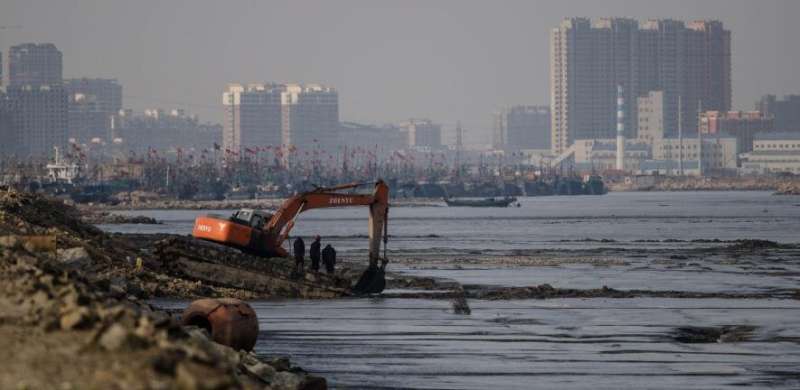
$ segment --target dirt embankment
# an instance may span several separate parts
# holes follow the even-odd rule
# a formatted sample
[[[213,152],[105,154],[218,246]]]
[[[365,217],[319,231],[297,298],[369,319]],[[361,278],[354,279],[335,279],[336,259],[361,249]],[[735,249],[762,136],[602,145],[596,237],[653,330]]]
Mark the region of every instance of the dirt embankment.
[[[208,245],[176,235],[147,235],[137,236],[105,233],[84,221],[79,211],[60,202],[29,194],[3,190],[0,194],[0,235],[41,236],[56,237],[57,259],[66,267],[80,271],[84,278],[106,284],[118,294],[135,296],[140,299],[162,297],[191,299],[205,297],[233,297],[243,299],[280,297],[328,298],[346,295],[349,290],[349,280],[310,273],[299,277],[291,273],[291,266],[286,259],[266,259],[250,256],[219,246]]]
[[[152,217],[140,216],[134,216],[124,215],[106,211],[96,211],[86,210],[81,213],[81,220],[86,223],[95,225],[100,224],[161,224],[161,222]]]
[[[310,375],[283,359],[262,361],[252,353],[237,351],[210,341],[206,332],[198,328],[183,328],[169,314],[152,308],[106,277],[103,269],[120,262],[120,276],[132,269],[114,256],[125,254],[123,249],[101,252],[103,245],[114,242],[95,229],[80,222],[71,209],[53,207],[48,201],[15,193],[0,193],[0,303],[0,334],[5,353],[0,355],[0,389],[112,389],[325,389],[325,379]],[[79,256],[64,254],[64,245]],[[56,236],[54,243],[47,235]]]

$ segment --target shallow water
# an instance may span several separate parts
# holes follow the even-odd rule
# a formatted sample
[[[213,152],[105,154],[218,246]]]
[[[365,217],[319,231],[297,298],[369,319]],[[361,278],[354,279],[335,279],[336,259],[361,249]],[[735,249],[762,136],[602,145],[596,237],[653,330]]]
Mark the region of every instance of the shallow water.
[[[661,298],[470,301],[472,316],[452,314],[447,300],[374,298],[315,301],[290,300],[253,302],[262,331],[255,351],[265,356],[287,356],[309,371],[327,377],[333,388],[503,389],[738,388],[800,388],[800,301],[793,299],[667,299]],[[611,288],[720,292],[756,292],[777,289],[789,291],[800,286],[800,259],[794,251],[738,256],[729,259],[704,249],[729,244],[690,242],[697,239],[766,239],[786,243],[800,243],[800,197],[777,197],[765,192],[613,193],[606,196],[523,198],[521,208],[497,209],[430,207],[397,207],[390,209],[390,257],[406,259],[389,265],[391,271],[455,279],[463,283],[520,286],[548,283],[559,288]],[[362,257],[367,246],[365,209],[315,210],[301,215],[294,233],[304,235],[320,234],[347,256]],[[734,343],[681,344],[670,337],[676,326],[750,325],[757,327],[750,341]],[[164,225],[105,225],[109,231],[190,233],[196,210],[130,212],[166,221]],[[562,259],[565,263],[531,267],[457,262],[458,258],[501,258],[518,255]],[[577,258],[613,260],[608,266],[573,261]],[[159,301],[158,305],[182,309],[187,302]],[[424,261],[429,256],[451,261],[433,265]]]
[[[800,242],[800,196],[774,196],[769,192],[633,192],[629,193],[613,193],[603,196],[559,196],[520,198],[521,208],[416,207],[392,207],[389,216],[390,251],[503,251],[550,248],[581,249],[613,245],[584,240],[614,240],[613,246],[623,246],[627,248],[686,247],[686,243],[657,243],[636,241],[717,239],[724,240],[747,239],[766,239],[781,242]],[[293,234],[307,236],[319,234],[341,251],[364,251],[367,246],[367,212],[365,208],[315,209],[300,215]],[[147,210],[120,213],[149,216],[164,221],[164,225],[101,225],[104,229],[117,232],[164,233],[190,234],[195,216],[202,213],[231,214],[230,210]]]
[[[797,301],[775,300],[659,299],[638,298],[634,299],[570,299],[507,301],[471,301],[472,316],[451,314],[448,301],[405,299],[348,299],[325,301],[252,302],[259,317],[261,332],[255,351],[264,356],[288,356],[309,371],[326,376],[333,388],[506,389],[550,388],[573,389],[666,388],[716,389],[744,385],[775,388],[797,388],[800,384],[796,369],[800,364],[800,306]],[[671,333],[678,326],[717,326],[731,324],[757,326],[751,341],[736,343],[681,344],[672,340]],[[183,307],[183,302],[158,302],[167,307]]]

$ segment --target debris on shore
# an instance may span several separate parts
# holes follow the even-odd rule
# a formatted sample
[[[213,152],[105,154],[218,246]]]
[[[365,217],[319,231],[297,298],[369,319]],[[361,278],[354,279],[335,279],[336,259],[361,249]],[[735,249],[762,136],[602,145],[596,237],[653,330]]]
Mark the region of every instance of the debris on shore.
[[[182,328],[170,314],[155,309],[133,296],[127,296],[101,280],[90,280],[84,277],[82,270],[72,269],[44,242],[6,234],[0,242],[0,314],[0,335],[7,353],[0,357],[0,388],[162,388],[203,389],[325,389],[327,384],[324,378],[311,375],[281,359],[262,361],[252,352],[238,351],[211,341],[208,334],[200,328]],[[15,220],[8,215],[8,199],[3,199],[0,226],[8,233],[8,223]],[[59,241],[66,242],[77,237],[59,237]],[[56,218],[56,227],[68,221]],[[24,227],[37,233],[40,227]],[[23,197],[21,207],[29,206]]]
[[[774,195],[800,195],[800,182],[786,182],[780,184],[777,189]]]

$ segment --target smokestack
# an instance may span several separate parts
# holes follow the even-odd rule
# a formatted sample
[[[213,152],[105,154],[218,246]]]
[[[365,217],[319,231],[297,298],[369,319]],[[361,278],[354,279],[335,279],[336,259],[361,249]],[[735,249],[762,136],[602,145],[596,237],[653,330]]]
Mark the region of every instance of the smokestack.
[[[616,140],[617,144],[616,157],[616,170],[624,171],[625,136],[624,135],[624,104],[625,104],[622,85],[617,85],[617,135]]]

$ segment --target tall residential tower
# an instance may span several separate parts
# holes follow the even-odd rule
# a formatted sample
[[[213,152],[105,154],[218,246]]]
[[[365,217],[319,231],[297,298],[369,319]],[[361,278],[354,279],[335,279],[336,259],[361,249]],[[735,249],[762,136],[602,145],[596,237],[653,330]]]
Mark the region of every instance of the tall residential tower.
[[[36,44],[32,42],[11,47],[8,56],[8,67],[9,87],[28,85],[53,85],[62,83],[62,54],[53,43]]]
[[[297,150],[304,155],[318,148],[335,148],[338,143],[339,116],[338,103],[338,92],[333,88],[315,84],[284,84],[268,83],[243,86],[239,84],[231,84],[223,94],[223,104],[225,108],[225,122],[223,128],[223,146],[229,153],[240,154],[248,148],[271,146],[276,148],[292,146],[291,150]]]
[[[664,131],[667,136],[675,136],[678,127],[677,98],[681,96],[683,103],[682,123],[684,133],[689,135],[697,133],[698,109],[727,111],[731,104],[731,33],[718,21],[695,21],[688,23],[672,20],[650,20],[640,23],[630,19],[617,18],[599,19],[594,23],[584,18],[568,18],[551,32],[551,128],[554,154],[568,149],[575,139],[613,138],[614,134],[616,85],[622,85],[624,95],[629,102],[635,102],[638,97],[647,96],[650,91],[662,91],[664,102]],[[638,109],[630,103],[624,111],[625,137],[636,137]]]

